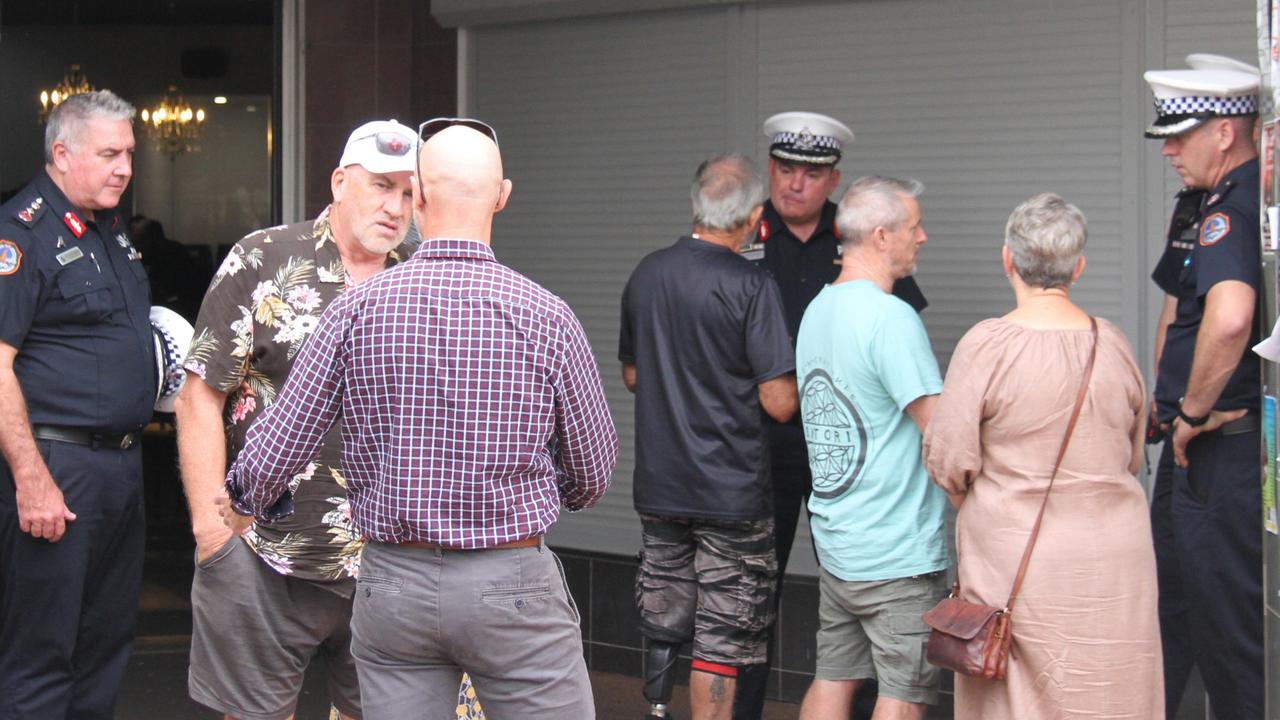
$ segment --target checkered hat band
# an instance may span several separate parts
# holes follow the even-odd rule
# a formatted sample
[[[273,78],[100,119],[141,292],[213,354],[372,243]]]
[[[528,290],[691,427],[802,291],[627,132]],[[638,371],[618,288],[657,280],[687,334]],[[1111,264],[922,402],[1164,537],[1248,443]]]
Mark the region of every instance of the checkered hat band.
[[[795,145],[803,139],[814,148],[823,148],[836,150],[840,150],[842,146],[841,142],[834,137],[809,134],[803,134],[791,132],[779,132],[774,135],[772,141],[773,144]]]
[[[1157,112],[1162,115],[1173,115],[1203,113],[1211,113],[1219,115],[1242,115],[1255,113],[1257,109],[1257,95],[1228,97],[1198,96],[1181,97],[1158,100],[1156,104]]]

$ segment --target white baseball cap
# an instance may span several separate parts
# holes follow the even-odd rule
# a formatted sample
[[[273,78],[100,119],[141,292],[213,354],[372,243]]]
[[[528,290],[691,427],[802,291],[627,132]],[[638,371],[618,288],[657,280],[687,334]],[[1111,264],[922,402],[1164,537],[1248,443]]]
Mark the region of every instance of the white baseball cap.
[[[416,160],[417,132],[393,120],[366,122],[352,132],[347,141],[338,166],[360,165],[369,172],[380,174],[398,172],[415,172]]]

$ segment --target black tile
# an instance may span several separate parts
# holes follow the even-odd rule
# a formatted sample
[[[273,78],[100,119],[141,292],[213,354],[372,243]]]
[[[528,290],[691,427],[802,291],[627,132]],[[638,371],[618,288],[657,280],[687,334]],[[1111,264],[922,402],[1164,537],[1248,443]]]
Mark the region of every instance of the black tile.
[[[634,560],[619,560],[615,561],[595,559],[591,562],[592,570],[590,601],[591,622],[590,633],[592,641],[638,649],[642,646],[638,612],[635,606],[634,591],[636,564]]]
[[[591,617],[591,562],[589,558],[579,556],[563,551],[555,551],[563,566],[569,590],[579,611],[584,641],[592,640],[590,633]]]
[[[592,642],[590,652],[590,666],[592,670],[628,675],[634,677],[642,677],[643,653],[638,649],[619,647]]]
[[[141,638],[152,636],[189,636],[192,631],[192,620],[190,610],[159,610],[139,613],[137,636]]]
[[[954,709],[953,696],[949,693],[944,693],[939,696],[939,700],[937,704],[929,708],[926,716],[927,720],[951,720],[954,716]]]
[[[816,633],[819,627],[818,614],[818,586],[814,583],[790,582],[779,611],[778,654],[774,655],[777,667],[791,672],[812,673],[815,667],[816,655]]]
[[[782,671],[775,673],[780,677],[779,691],[776,696],[778,699],[788,702],[798,703],[802,701],[805,693],[812,681],[812,676],[808,674]]]
[[[782,697],[781,676],[782,674],[780,670],[774,668],[770,670],[766,686],[766,698],[779,699]]]

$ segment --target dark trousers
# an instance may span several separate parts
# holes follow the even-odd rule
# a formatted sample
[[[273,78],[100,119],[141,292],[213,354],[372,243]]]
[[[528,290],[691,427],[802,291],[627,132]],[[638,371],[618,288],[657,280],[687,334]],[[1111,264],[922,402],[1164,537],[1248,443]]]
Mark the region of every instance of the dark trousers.
[[[70,510],[78,516],[57,544],[20,532],[13,478],[8,467],[0,462],[0,720],[110,720],[133,642],[143,561],[144,529],[141,451],[137,446],[129,450],[101,449],[53,441],[37,442]]]
[[[781,597],[786,569],[801,514],[801,508],[806,506],[811,489],[811,474],[802,438],[798,454],[790,447],[773,446],[772,480],[774,500],[776,553],[778,561],[776,603]],[[741,666],[738,679],[733,714],[733,720],[759,720],[762,716],[769,677],[770,663],[767,659],[765,663]],[[775,633],[771,627],[770,636]]]
[[[1189,468],[1184,470],[1173,463],[1171,446],[1167,443],[1159,464],[1153,495],[1152,518],[1160,593],[1159,606],[1165,670],[1167,718],[1174,718],[1192,666],[1199,667],[1215,716],[1221,720],[1251,720],[1263,718],[1264,680],[1260,437],[1256,431],[1232,436],[1202,435],[1191,441],[1188,450]]]

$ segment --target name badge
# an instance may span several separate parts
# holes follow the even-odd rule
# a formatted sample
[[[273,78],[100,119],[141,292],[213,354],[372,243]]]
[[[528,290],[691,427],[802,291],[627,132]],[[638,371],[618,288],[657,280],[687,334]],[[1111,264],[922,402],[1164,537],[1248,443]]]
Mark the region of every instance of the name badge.
[[[84,254],[80,247],[73,247],[69,249],[57,254],[56,259],[62,267],[70,263],[83,257]]]

